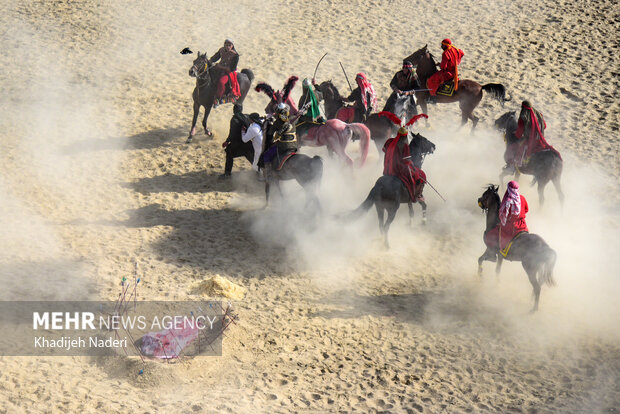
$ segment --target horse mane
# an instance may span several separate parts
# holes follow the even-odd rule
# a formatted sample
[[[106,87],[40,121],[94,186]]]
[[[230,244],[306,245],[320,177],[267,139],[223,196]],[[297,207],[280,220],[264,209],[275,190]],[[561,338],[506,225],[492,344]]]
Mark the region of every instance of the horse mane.
[[[289,77],[285,84],[283,89],[282,92],[282,102],[286,102],[290,93],[296,84],[299,78],[297,76],[293,75],[293,76]]]
[[[269,84],[265,83],[258,83],[255,89],[258,92],[264,92],[269,98],[277,101],[277,99],[275,93],[273,89]]]

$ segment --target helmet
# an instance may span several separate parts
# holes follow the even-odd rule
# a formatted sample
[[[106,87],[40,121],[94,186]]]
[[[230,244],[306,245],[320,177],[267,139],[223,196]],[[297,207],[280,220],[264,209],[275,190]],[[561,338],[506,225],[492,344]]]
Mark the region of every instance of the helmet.
[[[276,113],[281,120],[283,121],[287,121],[290,113],[290,109],[288,105],[284,103],[279,103],[276,108]]]
[[[305,78],[302,83],[302,85],[305,87],[309,87],[307,88],[311,87],[312,83],[310,79],[309,78]]]

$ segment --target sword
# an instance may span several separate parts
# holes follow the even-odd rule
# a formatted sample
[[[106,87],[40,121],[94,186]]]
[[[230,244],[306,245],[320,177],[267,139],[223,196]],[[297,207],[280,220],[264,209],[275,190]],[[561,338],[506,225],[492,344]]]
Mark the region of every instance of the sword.
[[[437,190],[433,187],[431,183],[426,180],[423,181],[430,186],[439,196],[445,203],[446,201]]]
[[[349,87],[352,93],[353,90],[349,81],[348,77],[344,68],[341,62],[339,60],[339,63],[343,71],[345,78],[347,81]]]
[[[326,52],[321,58],[317,64],[313,75],[313,79],[315,79],[316,78],[316,74],[319,66],[324,57],[329,53]]]

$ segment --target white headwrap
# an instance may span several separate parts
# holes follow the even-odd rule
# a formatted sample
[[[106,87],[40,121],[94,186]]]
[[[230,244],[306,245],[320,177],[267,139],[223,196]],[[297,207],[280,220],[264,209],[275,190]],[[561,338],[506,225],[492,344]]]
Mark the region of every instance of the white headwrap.
[[[519,184],[515,181],[510,181],[508,184],[507,189],[504,195],[499,211],[499,218],[502,225],[505,225],[507,221],[509,215],[519,215],[521,210],[521,203],[519,191]]]

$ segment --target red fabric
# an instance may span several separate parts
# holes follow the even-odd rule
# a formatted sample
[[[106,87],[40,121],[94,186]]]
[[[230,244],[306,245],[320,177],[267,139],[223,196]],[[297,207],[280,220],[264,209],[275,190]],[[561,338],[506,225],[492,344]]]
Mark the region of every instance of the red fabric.
[[[525,154],[520,154],[521,158],[517,160],[517,166],[521,165],[522,159],[525,158],[529,158],[532,154],[546,150],[551,150],[559,154],[545,139],[542,131],[546,128],[546,123],[541,114],[541,116],[544,126],[541,128],[536,114],[532,108],[524,107],[524,109],[529,109],[531,123],[531,127],[527,142],[522,143],[521,145],[525,145]],[[525,125],[522,117],[519,117],[518,126],[517,130],[515,134],[518,139],[522,138],[524,133]]]
[[[432,75],[427,81],[427,89],[428,87],[431,96],[435,96],[437,90],[442,83],[455,78],[458,73],[457,65],[459,65],[464,54],[463,51],[449,44],[446,50],[443,52],[440,67],[441,70]],[[449,41],[449,39],[445,39],[444,42]]]
[[[358,73],[356,76],[356,80],[360,89],[362,101],[366,110],[368,110],[367,94],[369,95],[371,100],[370,105],[373,111],[377,111],[377,97],[373,87],[370,82],[363,73]]]
[[[228,74],[220,77],[217,87],[217,98],[219,99],[223,97],[225,90],[225,86],[229,79],[231,80],[232,93],[235,97],[239,98],[241,94],[240,89],[237,78],[237,72],[231,72]]]
[[[438,88],[443,83],[454,78],[454,74],[449,72],[443,71],[439,71],[428,78],[427,83],[427,87],[430,91],[429,92],[431,96],[435,96]]]
[[[528,211],[528,205],[526,199],[520,194],[521,207],[519,215],[510,214],[508,217],[505,225],[499,225],[492,229],[484,235],[484,241],[486,245],[492,248],[496,248],[505,249],[509,242],[519,233],[524,231],[527,232],[528,228],[525,219],[525,217]]]
[[[338,119],[344,122],[348,123],[352,123],[354,119],[355,115],[355,108],[353,107],[342,107],[337,111],[336,115],[336,119]]]
[[[414,167],[411,160],[403,158],[410,156],[410,151],[407,142],[406,135],[398,135],[394,138],[388,139],[384,145],[383,150],[385,153],[383,174],[398,177],[403,183],[407,189],[412,201],[416,200],[414,173],[420,178],[424,173]],[[401,139],[404,141],[400,149],[398,144]]]

